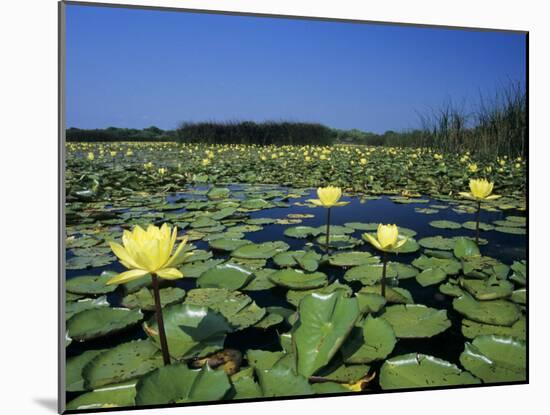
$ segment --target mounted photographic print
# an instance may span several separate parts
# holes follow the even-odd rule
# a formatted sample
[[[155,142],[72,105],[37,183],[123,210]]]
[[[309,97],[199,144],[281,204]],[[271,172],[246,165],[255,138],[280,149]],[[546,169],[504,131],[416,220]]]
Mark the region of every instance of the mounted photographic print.
[[[62,2],[60,6],[60,178],[62,186],[60,244],[60,412],[77,412],[380,393],[527,383],[527,273],[528,32],[191,10]]]

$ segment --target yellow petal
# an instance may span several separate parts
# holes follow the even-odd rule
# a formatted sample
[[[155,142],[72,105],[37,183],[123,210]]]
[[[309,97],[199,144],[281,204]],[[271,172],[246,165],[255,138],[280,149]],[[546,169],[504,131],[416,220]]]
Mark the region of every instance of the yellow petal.
[[[310,199],[307,201],[317,206],[324,206],[322,202],[320,201],[322,200],[316,199]]]
[[[378,241],[372,235],[368,233],[365,233],[364,235],[373,246],[377,249],[381,250],[382,248]]]
[[[187,258],[193,254],[191,253],[184,253],[182,256],[182,252],[187,243],[188,238],[186,235],[183,240],[180,243],[175,252],[169,259],[164,266],[167,267],[171,267],[179,265]]]
[[[119,274],[112,278],[106,283],[107,285],[120,284],[126,283],[140,278],[148,274],[147,270],[133,269],[135,270],[130,270]]]
[[[183,277],[183,273],[177,269],[175,268],[166,268],[159,270],[156,272],[157,276],[161,278],[170,280],[182,278]]]
[[[126,268],[137,269],[141,268],[122,245],[114,242],[108,242],[112,250]]]

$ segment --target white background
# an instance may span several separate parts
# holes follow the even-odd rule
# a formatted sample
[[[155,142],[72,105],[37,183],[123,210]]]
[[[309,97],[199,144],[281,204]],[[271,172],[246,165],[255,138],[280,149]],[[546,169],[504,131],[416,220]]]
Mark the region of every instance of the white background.
[[[0,277],[2,282],[0,325],[0,410],[4,413],[46,414],[55,412],[57,375],[57,86],[57,5],[55,0],[13,0],[2,2],[0,14],[0,57],[1,145],[0,149],[1,189]],[[135,1],[125,3],[297,15],[530,30],[530,266],[530,385],[456,390],[329,398],[144,411],[139,414],[165,413],[224,414],[291,413],[359,412],[371,414],[404,411],[408,414],[461,414],[486,410],[500,414],[522,413],[539,404],[545,408],[549,374],[548,269],[543,262],[548,253],[547,230],[548,149],[549,91],[549,16],[543,1],[519,0],[470,0],[448,1],[407,0],[363,1],[265,0]]]

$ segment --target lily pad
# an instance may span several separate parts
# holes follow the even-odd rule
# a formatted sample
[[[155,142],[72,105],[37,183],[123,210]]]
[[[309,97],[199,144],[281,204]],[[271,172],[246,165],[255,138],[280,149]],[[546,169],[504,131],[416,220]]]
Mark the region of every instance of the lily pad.
[[[478,300],[493,300],[507,297],[511,295],[514,287],[513,284],[506,280],[500,280],[495,278],[484,280],[460,278],[460,285],[474,297]]]
[[[225,288],[232,291],[237,290],[247,284],[253,277],[251,271],[239,265],[228,262],[223,264],[217,265],[204,272],[197,280],[197,286],[203,288]]]
[[[429,225],[436,228],[443,229],[449,229],[454,230],[459,229],[463,226],[460,223],[452,221],[446,220],[436,220],[430,222]]]
[[[407,289],[400,287],[392,287],[386,286],[386,294],[385,299],[388,303],[403,304],[410,304],[414,303],[411,293]],[[359,295],[364,294],[380,294],[381,290],[381,285],[375,285],[373,286],[366,286],[362,288],[357,294]]]
[[[151,311],[155,311],[155,303],[153,293],[147,288],[143,288],[136,293],[129,294],[122,299],[121,303],[124,307],[132,309],[137,308],[144,310]],[[185,292],[183,289],[176,287],[168,287],[159,290],[160,298],[162,307],[182,301],[185,296]]]
[[[345,294],[346,297],[350,297],[352,293],[352,289],[348,286],[335,281],[331,284],[325,287],[320,288],[316,288],[308,290],[289,290],[286,295],[286,298],[289,303],[295,306],[298,306],[301,300],[308,295],[313,293],[326,294],[334,292],[338,290],[342,290]]]
[[[84,380],[82,376],[82,369],[92,360],[98,355],[104,352],[107,349],[101,349],[99,350],[91,350],[85,351],[79,355],[74,357],[68,358],[66,364],[66,392],[72,392],[85,391]]]
[[[393,350],[397,341],[394,330],[390,324],[382,318],[374,318],[369,315],[361,325],[360,327],[355,327],[349,337],[343,345],[342,350],[344,361],[351,364],[368,363],[386,358]]]
[[[204,261],[193,261],[195,262],[185,264],[178,269],[183,273],[185,278],[198,278],[201,274],[210,269],[224,262],[224,259],[211,259]]]
[[[299,320],[293,332],[292,339],[296,352],[296,365],[298,373],[306,377],[313,375],[316,371],[328,364],[331,359],[348,336],[360,314],[359,307],[356,298],[346,298],[341,291],[328,294],[312,294],[302,299],[298,307]]]
[[[387,307],[381,317],[391,324],[394,330],[395,334],[398,338],[428,338],[438,334],[448,329],[451,325],[445,310],[440,310],[432,308],[419,304],[407,304],[403,305],[396,305]]]
[[[106,285],[107,281],[118,273],[105,271],[99,275],[89,275],[81,276],[69,279],[66,282],[66,290],[71,293],[77,294],[96,295],[107,294],[114,291],[116,289],[116,285]]]
[[[453,300],[453,306],[455,310],[469,319],[482,323],[497,325],[510,326],[520,318],[521,314],[518,306],[511,302],[500,299],[488,301],[478,301],[468,294],[466,294]]]
[[[193,370],[188,368],[186,364],[174,364],[169,366],[165,366],[155,370],[142,377],[138,382],[136,386],[136,391],[135,404],[139,406],[146,405],[156,405],[174,403],[207,402],[221,400],[231,387],[229,380],[225,372],[212,369],[206,364],[201,370]]]
[[[118,332],[134,325],[141,321],[143,316],[140,310],[131,310],[124,308],[98,307],[100,308],[94,308],[80,312],[71,317],[67,322],[67,328],[69,337],[74,340],[79,341],[85,341],[112,334]]]
[[[163,313],[166,334],[170,355],[176,359],[199,357],[215,352],[223,348],[226,334],[233,329],[222,315],[206,307],[185,303],[171,305],[164,308]],[[160,344],[156,319],[154,315],[144,326],[145,331],[158,346]]]
[[[454,239],[450,238],[446,238],[441,236],[434,236],[432,237],[427,237],[423,238],[418,241],[419,245],[425,248],[431,249],[448,250],[453,250],[455,243]]]
[[[296,226],[294,227],[290,227],[285,229],[284,234],[285,236],[293,238],[302,239],[307,238],[311,236],[316,236],[320,234],[320,229],[308,226]]]
[[[315,393],[305,376],[295,373],[292,368],[282,364],[278,364],[271,368],[263,370],[257,370],[257,374],[263,397],[299,396],[304,395],[310,395]]]
[[[472,339],[478,336],[485,335],[493,335],[513,337],[522,340],[526,340],[526,319],[523,317],[519,319],[510,327],[485,324],[466,319],[462,319],[462,334],[466,337]]]
[[[66,410],[90,410],[108,408],[133,406],[136,393],[135,386],[137,381],[133,380],[122,384],[114,385],[110,385],[81,395],[66,404]]]
[[[422,287],[426,287],[431,285],[438,284],[442,282],[447,278],[447,274],[445,272],[442,268],[429,268],[424,270],[416,276],[416,280]]]
[[[138,340],[123,343],[96,356],[83,368],[82,375],[86,389],[96,389],[103,386],[123,382],[137,378],[163,365],[162,356],[159,349],[149,340]]]
[[[343,267],[350,267],[362,265],[366,264],[370,264],[379,262],[379,259],[377,257],[373,257],[371,253],[367,252],[341,252],[330,256],[329,259],[329,263],[334,266]]]
[[[240,247],[251,243],[250,241],[241,239],[231,238],[220,238],[209,241],[210,247],[215,250],[230,252]]]
[[[308,273],[293,269],[283,269],[270,274],[268,277],[271,282],[277,285],[296,290],[305,290],[324,286],[329,282],[326,274],[320,272]]]
[[[472,373],[486,383],[491,383],[521,381],[526,381],[526,358],[527,352],[525,342],[513,338],[493,335],[477,336],[471,343],[466,342],[464,351],[460,356],[460,361],[463,366]]]
[[[455,245],[453,251],[454,255],[459,259],[467,257],[480,256],[480,251],[475,242],[467,238],[461,237],[455,238]]]
[[[252,243],[247,244],[239,247],[231,252],[231,256],[240,258],[249,259],[266,259],[271,258],[280,252],[283,252],[289,249],[289,245],[284,242],[280,241],[276,241],[272,242],[266,242],[258,244]]]
[[[65,318],[68,319],[78,313],[82,311],[100,307],[109,307],[109,304],[105,296],[102,296],[94,299],[90,298],[85,298],[80,300],[67,303],[65,307]]]
[[[380,371],[380,385],[383,390],[402,389],[435,387],[461,385],[476,384],[480,383],[478,379],[473,376],[468,372],[460,370],[457,366],[447,361],[432,356],[416,353],[412,353],[394,357],[385,361]]]
[[[358,281],[365,285],[374,285],[382,279],[383,269],[383,264],[365,264],[367,265],[362,265],[351,268],[344,274],[344,279],[347,281]],[[397,273],[395,269],[388,265],[386,271],[386,278],[393,278],[397,277]]]

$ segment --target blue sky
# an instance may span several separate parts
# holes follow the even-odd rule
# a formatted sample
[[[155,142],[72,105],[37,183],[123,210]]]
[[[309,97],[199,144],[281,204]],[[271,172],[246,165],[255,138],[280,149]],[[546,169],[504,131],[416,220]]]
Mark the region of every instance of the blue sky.
[[[380,132],[413,128],[419,125],[419,113],[427,113],[450,101],[469,111],[475,107],[480,94],[491,95],[501,87],[525,79],[525,35],[516,33],[468,31],[430,28],[204,14],[68,5],[67,10],[67,127],[100,128],[111,126],[139,128],[155,125],[164,129],[175,128],[181,121],[224,120],[287,120],[319,122],[335,128]]]

